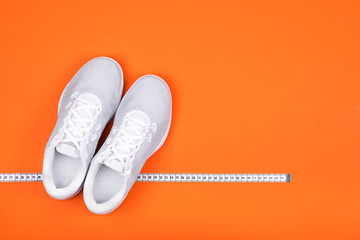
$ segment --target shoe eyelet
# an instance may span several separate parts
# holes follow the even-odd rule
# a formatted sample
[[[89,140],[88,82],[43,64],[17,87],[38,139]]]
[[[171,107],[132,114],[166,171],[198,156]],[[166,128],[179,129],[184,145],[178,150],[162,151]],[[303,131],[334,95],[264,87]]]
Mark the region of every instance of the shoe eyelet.
[[[70,109],[72,105],[72,102],[69,102],[66,106],[65,108],[68,109]]]
[[[95,125],[95,130],[98,131],[101,127],[101,123],[99,123]]]
[[[92,134],[90,138],[91,141],[94,141],[96,139],[97,135],[96,134]]]
[[[153,135],[149,134],[148,135],[146,138],[148,141],[149,142],[151,142],[152,138],[152,136]]]
[[[78,92],[77,91],[75,92],[71,95],[71,99],[72,97],[73,99],[78,97]]]
[[[150,128],[150,130],[151,128],[153,132],[156,132],[157,131],[157,127],[156,123],[153,123]]]

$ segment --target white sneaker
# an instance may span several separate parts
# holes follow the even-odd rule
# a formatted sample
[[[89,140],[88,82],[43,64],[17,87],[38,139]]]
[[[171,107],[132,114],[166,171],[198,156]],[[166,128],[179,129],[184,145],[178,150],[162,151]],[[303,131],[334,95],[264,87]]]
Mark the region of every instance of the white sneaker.
[[[86,63],[75,75],[67,85],[63,92],[58,105],[58,118],[54,129],[45,148],[43,167],[43,183],[48,194],[52,197],[58,199],[67,199],[76,195],[81,189],[89,165],[93,156],[100,136],[104,128],[115,112],[119,104],[121,98],[123,87],[123,77],[122,70],[118,63],[110,58],[102,57],[98,57]]]
[[[169,131],[171,118],[172,101],[170,90],[166,83],[159,77],[151,75],[147,75],[138,79],[128,91],[121,102],[115,116],[113,127],[106,141],[92,161],[90,168],[85,181],[83,194],[85,203],[89,210],[98,214],[106,214],[111,212],[117,208],[123,201],[136,180],[146,160],[161,147],[165,140]]]

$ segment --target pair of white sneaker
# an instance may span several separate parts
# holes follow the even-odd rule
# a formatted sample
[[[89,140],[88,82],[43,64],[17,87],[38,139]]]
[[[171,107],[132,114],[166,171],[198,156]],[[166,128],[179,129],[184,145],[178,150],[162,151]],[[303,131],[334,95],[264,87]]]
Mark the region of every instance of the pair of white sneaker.
[[[43,165],[43,183],[48,194],[52,197],[58,199],[68,199],[79,193],[82,188],[85,203],[89,210],[98,214],[107,214],[116,209],[122,202],[135,182],[146,160],[161,147],[167,136],[170,127],[172,103],[170,89],[162,79],[153,75],[147,75],[140,78],[135,82],[121,100],[123,88],[123,75],[122,70],[118,63],[112,59],[105,57],[100,57],[91,60],[81,68],[67,85],[63,92],[59,102],[57,123],[46,146]],[[112,129],[105,142],[94,157],[93,156],[100,136],[106,124],[115,115]]]

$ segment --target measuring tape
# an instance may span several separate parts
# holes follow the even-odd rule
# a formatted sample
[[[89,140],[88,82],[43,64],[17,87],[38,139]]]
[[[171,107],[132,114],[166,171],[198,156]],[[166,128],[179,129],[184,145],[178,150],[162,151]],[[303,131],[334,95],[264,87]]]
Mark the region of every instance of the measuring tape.
[[[291,174],[229,174],[231,173],[223,174],[209,174],[201,173],[203,174],[189,173],[140,173],[137,179],[138,182],[291,182]],[[0,173],[0,182],[37,182],[42,181],[42,173]]]

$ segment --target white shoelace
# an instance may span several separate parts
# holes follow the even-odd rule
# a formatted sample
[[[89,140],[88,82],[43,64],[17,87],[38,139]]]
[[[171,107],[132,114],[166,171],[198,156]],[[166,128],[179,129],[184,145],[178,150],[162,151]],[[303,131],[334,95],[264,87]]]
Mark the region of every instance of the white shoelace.
[[[145,113],[141,111],[136,110],[128,113],[124,118],[122,125],[118,128],[115,127],[113,131],[114,137],[109,137],[107,141],[108,147],[100,156],[100,162],[113,169],[119,172],[124,173],[128,172],[132,165],[132,161],[135,157],[135,153],[139,150],[141,144],[146,138],[150,143],[152,134],[148,131],[152,129],[155,133],[156,129],[156,123],[150,124],[150,119]]]
[[[73,103],[71,102],[65,107],[69,109],[67,117],[65,119],[64,124],[61,130],[60,138],[56,139],[57,144],[60,143],[69,143],[74,145],[78,150],[82,143],[86,141],[91,131],[93,126],[96,125],[95,130],[98,130],[101,126],[100,124],[96,124],[96,121],[97,117],[101,110],[101,103],[99,99],[94,95],[87,93],[77,96],[77,92],[71,96],[74,100]]]

